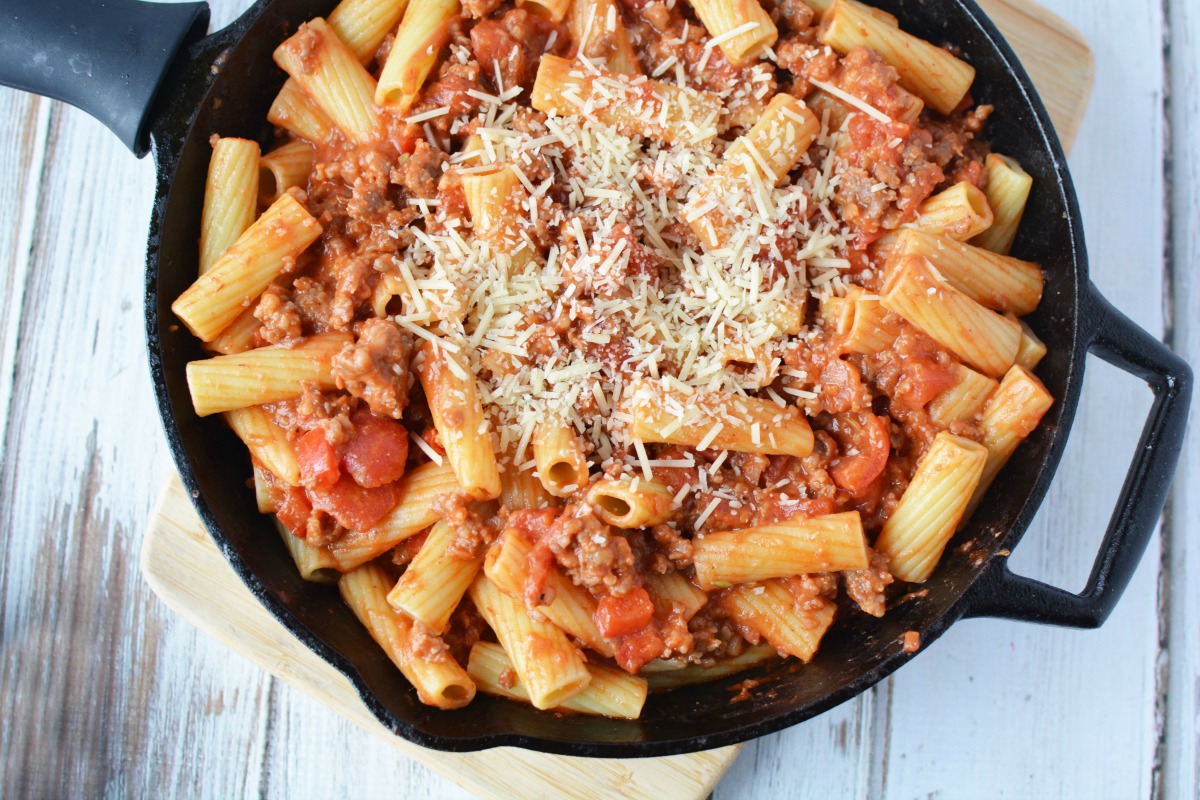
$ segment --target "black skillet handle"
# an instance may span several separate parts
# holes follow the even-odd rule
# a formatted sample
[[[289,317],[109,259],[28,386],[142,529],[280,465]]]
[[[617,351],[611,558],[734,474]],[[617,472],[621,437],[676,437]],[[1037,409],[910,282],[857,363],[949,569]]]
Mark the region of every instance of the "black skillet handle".
[[[206,3],[151,3],[134,0],[0,0],[0,84],[58,99],[78,107],[110,128],[139,158],[148,151],[150,110],[158,89],[178,50],[204,35],[210,14]]]
[[[969,600],[966,617],[990,616],[1082,628],[1096,628],[1106,620],[1129,582],[1159,519],[1183,444],[1192,390],[1192,371],[1184,361],[1110,305],[1092,285],[1083,314],[1083,324],[1090,333],[1089,349],[1110,363],[1147,381],[1155,395],[1154,402],[1091,574],[1083,592],[1078,595],[1011,573],[1006,562],[999,563],[981,579]]]

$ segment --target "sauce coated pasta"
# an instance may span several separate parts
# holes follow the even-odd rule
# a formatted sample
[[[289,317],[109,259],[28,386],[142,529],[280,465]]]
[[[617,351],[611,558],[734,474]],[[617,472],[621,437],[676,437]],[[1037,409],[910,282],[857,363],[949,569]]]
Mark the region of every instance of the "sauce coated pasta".
[[[457,709],[480,691],[567,712],[637,718],[649,691],[723,676],[774,657],[813,658],[827,629],[861,614],[881,616],[902,584],[924,582],[999,470],[1053,403],[1033,371],[1046,349],[1020,317],[1037,308],[1044,284],[1040,266],[1009,255],[1032,182],[1016,160],[993,152],[980,134],[993,108],[972,103],[973,68],[948,50],[904,32],[891,15],[852,0],[524,0],[347,0],[281,42],[274,58],[289,77],[268,115],[278,134],[272,146],[216,136],[204,207],[202,274],[172,308],[212,355],[187,367],[197,414],[222,414],[250,452],[259,511],[272,514],[304,578],[338,583],[342,596],[426,704]]]

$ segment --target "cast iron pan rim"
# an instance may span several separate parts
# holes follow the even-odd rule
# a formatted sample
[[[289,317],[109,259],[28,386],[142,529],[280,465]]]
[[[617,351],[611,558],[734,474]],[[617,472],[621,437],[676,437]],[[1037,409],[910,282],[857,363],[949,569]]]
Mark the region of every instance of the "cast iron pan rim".
[[[895,653],[875,668],[818,701],[761,721],[712,735],[686,736],[651,742],[573,742],[512,733],[459,737],[427,735],[394,715],[373,693],[355,666],[299,621],[264,585],[231,544],[202,495],[170,403],[160,351],[158,304],[159,239],[170,189],[183,143],[188,139],[202,98],[216,75],[201,84],[202,90],[162,116],[177,114],[180,118],[154,120],[154,149],[158,178],[147,257],[145,309],[149,360],[157,403],[172,456],[200,517],[220,551],[259,602],[309,649],[345,675],[373,715],[399,736],[424,747],[449,752],[465,752],[510,745],[551,754],[588,757],[653,757],[683,754],[736,744],[781,730],[826,711],[868,690],[926,648],[969,611],[973,589],[1005,565],[994,549],[965,592],[932,623],[920,631],[921,647],[915,654]],[[1032,111],[1035,130],[1054,167],[1059,193],[1066,201],[1066,224],[1069,230],[1076,283],[1069,376],[1043,468],[1000,545],[1010,550],[1021,538],[1044,497],[1063,454],[1082,385],[1087,338],[1081,334],[1083,305],[1091,292],[1077,197],[1066,164],[1066,159],[1047,112],[1023,67],[1001,34],[973,0],[943,0],[963,10],[1017,82],[1025,106]],[[235,22],[186,51],[189,62],[181,70],[206,68],[224,48],[234,45],[273,0],[259,0]],[[177,125],[181,121],[189,134],[183,138],[163,135],[163,124]]]

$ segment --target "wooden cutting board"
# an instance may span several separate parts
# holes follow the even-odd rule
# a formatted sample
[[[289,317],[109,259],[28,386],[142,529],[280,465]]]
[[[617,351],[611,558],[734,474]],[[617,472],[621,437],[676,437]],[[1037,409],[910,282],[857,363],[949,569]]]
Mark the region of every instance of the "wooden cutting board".
[[[168,606],[203,631],[282,680],[305,691],[351,721],[478,796],[495,800],[527,800],[608,797],[698,800],[707,796],[741,750],[738,746],[673,757],[622,760],[560,757],[508,747],[460,755],[425,749],[394,736],[370,714],[347,679],[301,644],[254,599],[212,542],[194,510],[179,479],[175,476],[164,490],[148,524],[141,553],[141,568],[149,586]],[[1029,0],[978,0],[1007,38],[1040,91],[1065,148],[1069,148],[1079,129],[1092,87],[1094,67],[1089,48],[1075,28]]]

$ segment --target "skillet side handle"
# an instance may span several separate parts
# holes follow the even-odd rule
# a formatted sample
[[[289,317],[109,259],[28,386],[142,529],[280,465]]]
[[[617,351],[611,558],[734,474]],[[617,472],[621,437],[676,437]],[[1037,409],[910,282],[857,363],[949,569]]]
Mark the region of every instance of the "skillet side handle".
[[[31,2],[5,3],[0,11],[0,84],[50,97],[75,105],[107,126],[139,158],[147,153],[149,142],[148,129],[152,104],[168,68],[181,48],[204,35],[210,15],[206,2],[172,4],[140,2],[136,0],[111,0],[101,3],[84,0],[35,0]]]
[[[1162,344],[1120,313],[1091,285],[1083,314],[1090,333],[1089,349],[1108,362],[1147,381],[1156,396],[1085,590],[1078,595],[1011,572],[1005,559],[982,578],[967,603],[966,617],[1000,617],[1079,628],[1094,628],[1101,625],[1111,613],[1130,580],[1160,517],[1182,447],[1192,391],[1192,371],[1186,363]]]

